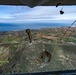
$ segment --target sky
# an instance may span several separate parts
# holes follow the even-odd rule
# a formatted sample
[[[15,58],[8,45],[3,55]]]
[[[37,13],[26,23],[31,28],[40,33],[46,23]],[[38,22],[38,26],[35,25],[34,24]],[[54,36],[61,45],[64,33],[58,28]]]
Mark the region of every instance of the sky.
[[[74,21],[75,19],[76,21],[76,6],[57,6],[59,7],[53,6],[37,6],[33,8],[31,8],[27,6],[9,6],[7,5],[3,6],[5,5],[0,5],[0,23],[27,23],[31,22],[29,23],[34,22],[42,22],[46,23],[44,22],[49,23],[54,22],[55,23],[59,22],[60,23],[70,23]],[[59,11],[62,9],[64,12],[64,13],[62,16]]]

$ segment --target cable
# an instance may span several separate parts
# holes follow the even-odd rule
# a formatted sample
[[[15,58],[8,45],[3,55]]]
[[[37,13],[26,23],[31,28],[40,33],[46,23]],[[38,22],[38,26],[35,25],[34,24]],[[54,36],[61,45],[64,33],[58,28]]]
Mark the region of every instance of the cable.
[[[33,3],[33,0],[18,0],[23,4],[29,6],[31,6],[31,3]]]
[[[64,1],[57,3],[56,7],[57,7],[62,4],[66,2],[67,1],[69,0],[64,0]]]
[[[64,33],[62,37],[60,38],[56,44],[56,46],[53,51],[52,53],[52,57],[57,49],[58,45],[63,38],[67,32],[76,21],[76,19],[68,28]]]
[[[44,0],[40,1],[37,5],[38,6],[50,1],[51,0]]]
[[[18,0],[23,4],[25,4],[25,2],[21,0]]]
[[[61,4],[67,2],[69,0],[65,0],[61,2]]]

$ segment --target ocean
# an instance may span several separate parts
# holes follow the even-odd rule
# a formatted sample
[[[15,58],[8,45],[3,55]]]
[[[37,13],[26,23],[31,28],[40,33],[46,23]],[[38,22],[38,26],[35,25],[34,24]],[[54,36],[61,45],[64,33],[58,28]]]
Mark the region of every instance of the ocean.
[[[29,28],[30,29],[35,29],[48,28],[56,27],[69,26],[71,24],[65,23],[18,23],[20,24],[16,23],[0,23],[0,32],[5,31],[15,31],[24,30]]]

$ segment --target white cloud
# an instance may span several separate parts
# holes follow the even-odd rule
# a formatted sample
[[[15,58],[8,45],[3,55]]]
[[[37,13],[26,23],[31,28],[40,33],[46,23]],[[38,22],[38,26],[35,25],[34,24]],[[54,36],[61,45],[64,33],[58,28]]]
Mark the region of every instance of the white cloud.
[[[67,22],[68,20],[68,22],[71,21],[75,20],[76,18],[76,11],[75,13],[76,9],[75,10],[76,6],[72,6],[68,7],[66,5],[63,9],[65,13],[62,15],[61,16],[59,12],[62,7],[63,6],[59,6],[57,9],[55,6],[38,6],[33,8],[25,7],[16,7],[12,8],[15,10],[10,9],[12,10],[12,13],[10,14],[6,14],[2,16],[0,16],[2,19],[3,22],[3,18],[5,22],[30,22],[28,21],[33,22],[65,22],[63,21]],[[1,18],[0,20],[1,22]]]

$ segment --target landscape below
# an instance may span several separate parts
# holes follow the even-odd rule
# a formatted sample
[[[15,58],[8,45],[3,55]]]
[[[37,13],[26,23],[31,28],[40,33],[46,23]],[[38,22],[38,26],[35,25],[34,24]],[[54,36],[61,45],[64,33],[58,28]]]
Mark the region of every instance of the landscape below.
[[[12,31],[4,32],[0,32],[0,73],[4,74],[9,73],[17,73],[38,72],[56,71],[61,70],[71,70],[76,69],[76,27],[71,27],[64,36],[62,35],[64,34],[68,27],[58,27],[54,28],[50,28],[36,29],[32,29],[31,32],[32,41],[30,44],[28,36],[26,32],[26,30],[20,31]],[[51,54],[52,54],[54,50],[55,50],[55,52],[50,61],[51,62],[47,62],[47,57],[44,62],[40,60],[40,54],[44,49],[48,49],[46,50]],[[59,42],[57,41],[60,40]],[[63,36],[63,39],[62,37]],[[56,48],[56,50],[55,49]]]

